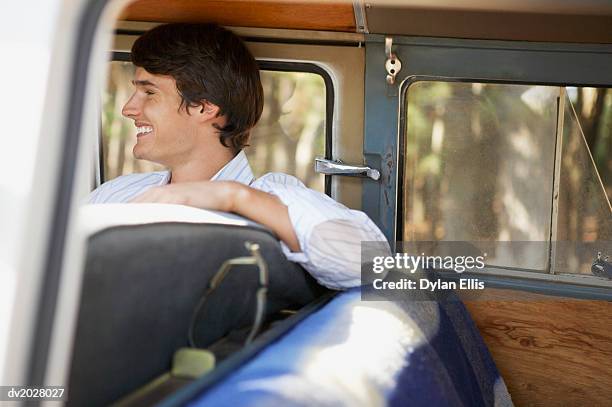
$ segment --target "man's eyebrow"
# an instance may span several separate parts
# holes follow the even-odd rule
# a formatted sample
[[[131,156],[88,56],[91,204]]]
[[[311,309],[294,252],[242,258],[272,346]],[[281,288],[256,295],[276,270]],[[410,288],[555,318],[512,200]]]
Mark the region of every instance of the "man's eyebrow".
[[[132,84],[135,86],[152,86],[158,88],[158,86],[154,84],[154,83],[147,80],[132,80]]]

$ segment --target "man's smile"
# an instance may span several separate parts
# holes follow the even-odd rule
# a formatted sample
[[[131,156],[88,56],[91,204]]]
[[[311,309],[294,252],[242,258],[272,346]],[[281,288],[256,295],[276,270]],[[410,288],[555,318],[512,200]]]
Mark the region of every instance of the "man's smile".
[[[144,125],[137,125],[137,137],[141,137],[146,135],[152,132],[153,131],[153,127],[152,126]]]

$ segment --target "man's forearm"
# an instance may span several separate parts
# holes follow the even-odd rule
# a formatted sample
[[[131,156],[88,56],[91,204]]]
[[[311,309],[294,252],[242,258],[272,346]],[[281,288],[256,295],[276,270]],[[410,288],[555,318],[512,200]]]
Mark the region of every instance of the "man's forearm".
[[[276,196],[233,181],[204,181],[200,182],[189,182],[173,184],[151,188],[130,202],[137,203],[153,202],[158,203],[180,204],[205,209],[233,212],[250,219],[269,228],[294,252],[301,252],[299,242],[290,220],[287,206]]]
[[[234,197],[231,211],[261,224],[269,228],[294,252],[300,252],[301,250],[299,242],[289,216],[288,207],[281,202],[279,198],[271,194],[240,184],[235,184],[236,191],[233,195]]]

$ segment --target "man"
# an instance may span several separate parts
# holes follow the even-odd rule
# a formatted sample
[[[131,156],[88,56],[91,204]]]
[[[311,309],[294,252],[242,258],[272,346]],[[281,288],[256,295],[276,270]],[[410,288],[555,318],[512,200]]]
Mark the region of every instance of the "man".
[[[137,143],[133,150],[135,157],[164,165],[169,171],[123,176],[102,185],[91,194],[89,203],[131,202],[138,203],[148,202],[181,204],[206,209],[233,212],[267,226],[280,238],[283,252],[289,260],[300,264],[323,285],[337,289],[360,285],[360,241],[384,241],[385,237],[365,214],[345,207],[326,196],[307,188],[295,177],[278,173],[271,173],[255,180],[242,148],[247,144],[250,131],[258,121],[263,107],[263,94],[257,63],[239,38],[229,31],[212,24],[172,24],[156,27],[139,38],[132,47],[132,60],[137,68],[133,82],[135,91],[122,110],[123,115],[133,120],[137,130]]]

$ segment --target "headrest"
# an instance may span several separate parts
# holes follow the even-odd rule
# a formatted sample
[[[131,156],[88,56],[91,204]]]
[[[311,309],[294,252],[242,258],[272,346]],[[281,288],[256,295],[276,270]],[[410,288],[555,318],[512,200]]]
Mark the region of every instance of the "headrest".
[[[78,222],[80,231],[88,235],[92,235],[102,230],[117,226],[149,224],[158,223],[174,223],[221,224],[243,226],[253,226],[264,229],[264,227],[247,219],[234,214],[200,209],[183,205],[144,203],[130,203],[122,204],[114,203],[112,204],[90,204],[84,205],[79,208]]]

